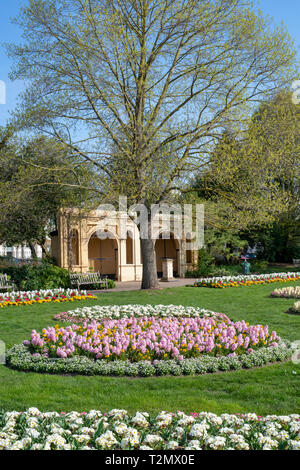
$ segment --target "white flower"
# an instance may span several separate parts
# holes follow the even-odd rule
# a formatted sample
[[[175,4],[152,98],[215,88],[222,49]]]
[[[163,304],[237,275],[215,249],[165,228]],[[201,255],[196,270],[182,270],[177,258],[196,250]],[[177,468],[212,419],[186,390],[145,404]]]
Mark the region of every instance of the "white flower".
[[[206,437],[208,435],[207,430],[209,429],[209,425],[208,424],[204,422],[205,423],[197,423],[193,425],[191,429],[189,434],[193,437],[200,439],[202,439]]]
[[[189,442],[188,446],[185,447],[185,450],[202,450],[200,444],[201,443],[197,440],[193,440]]]
[[[139,412],[137,412],[135,416],[132,418],[131,423],[136,426],[139,427],[143,428],[147,428],[149,426],[149,422],[148,422],[146,417],[144,416],[146,415]]]
[[[166,449],[171,450],[176,449],[180,446],[179,445],[177,441],[172,441],[172,440],[168,442],[166,446]]]
[[[300,450],[300,440],[296,441],[297,440],[289,440],[288,443],[290,449],[293,450]]]
[[[109,430],[106,431],[106,432],[96,439],[96,444],[100,447],[105,449],[109,449],[113,447],[118,442],[115,437],[113,433]]]
[[[220,429],[219,432],[221,434],[226,436],[227,435],[234,434],[234,430],[232,428],[226,427],[224,427]]]
[[[300,416],[296,414],[285,416],[270,415],[265,418],[259,418],[254,414],[250,413],[244,416],[224,414],[220,416],[206,412],[200,413],[196,419],[177,411],[176,416],[164,411],[158,414],[155,420],[150,420],[148,413],[139,412],[130,418],[125,410],[112,410],[104,418],[101,413],[94,410],[83,418],[80,413],[74,412],[63,415],[56,413],[39,413],[38,418],[36,409],[32,408],[30,412],[20,413],[16,412],[0,413],[0,450],[70,450],[74,449],[87,450],[105,449],[109,450],[120,449],[128,450],[133,449],[142,450],[165,449],[174,450],[182,447],[181,438],[185,435],[189,440],[184,446],[186,450],[199,450],[203,449],[224,450],[247,450],[259,448],[266,450],[273,450],[283,446],[287,449],[300,450]],[[100,423],[104,426],[105,430],[96,440],[95,448],[90,444]],[[19,415],[25,416],[21,426],[17,425]],[[145,429],[149,434],[144,437]],[[164,429],[167,424],[168,432]],[[250,435],[252,439],[247,442]]]
[[[53,448],[57,449],[61,449],[61,450],[65,447],[66,441],[61,435],[56,433],[56,434],[49,435],[46,440],[46,445],[48,448],[49,446],[51,450]]]
[[[79,444],[86,444],[90,442],[91,438],[92,437],[87,434],[79,434],[81,435],[74,434],[73,437]]]
[[[92,420],[96,418],[100,418],[102,417],[102,413],[99,411],[95,410],[91,410],[86,416],[88,419]]]
[[[156,418],[158,427],[161,428],[169,426],[171,424],[172,424],[173,419],[173,415],[164,411],[163,410]]]
[[[9,447],[10,443],[11,442],[9,438],[1,438],[0,436],[0,450],[5,450]]]
[[[262,435],[260,434],[258,438],[258,443],[261,445],[263,445],[263,450],[267,450],[271,449],[279,447],[278,446],[278,442],[274,440],[271,439],[271,437]]]
[[[40,416],[41,412],[36,408],[32,407],[33,408],[29,408],[27,411],[27,414],[31,416],[36,416],[36,417]]]
[[[34,439],[38,439],[41,433],[35,429],[28,429],[27,431],[26,429],[26,434],[30,437],[32,437]]]
[[[145,437],[145,438],[143,442],[145,444],[154,445],[162,441],[162,439],[159,435],[149,434]]]
[[[226,438],[219,436],[213,436],[215,437],[210,437],[205,440],[206,445],[215,450],[220,450],[224,448],[226,443]]]
[[[30,447],[32,441],[30,437],[26,437],[22,439],[14,442],[14,443],[7,448],[10,450],[22,450],[26,449]]]
[[[194,423],[195,422],[195,418],[192,416],[185,416],[183,417],[179,420],[177,424],[180,426],[188,426]]]
[[[118,409],[112,409],[108,414],[108,416],[116,420],[120,420],[124,419],[127,415],[127,411],[126,410]]]
[[[80,433],[91,436],[95,435],[94,434],[94,429],[89,427],[83,427],[80,429]]]
[[[126,424],[124,423],[119,423],[119,422],[114,425],[114,429],[117,435],[118,434],[120,436],[124,436],[128,428]]]
[[[28,428],[32,428],[35,429],[39,427],[39,422],[37,418],[31,417],[32,418],[28,418],[26,422]]]
[[[43,444],[40,444],[36,443],[32,445],[31,450],[37,450],[35,451],[42,450],[43,450]]]
[[[130,446],[131,447],[136,447],[139,445],[140,439],[139,433],[136,429],[132,428],[129,428],[126,430],[125,437],[122,439],[121,444],[122,449],[126,449]]]

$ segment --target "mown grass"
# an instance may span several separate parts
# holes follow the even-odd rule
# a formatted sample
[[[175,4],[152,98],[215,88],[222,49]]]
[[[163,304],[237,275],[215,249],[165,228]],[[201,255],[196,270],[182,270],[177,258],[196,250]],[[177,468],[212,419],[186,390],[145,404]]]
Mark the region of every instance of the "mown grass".
[[[300,412],[300,366],[289,362],[251,370],[198,376],[178,377],[130,378],[70,376],[60,376],[19,372],[0,365],[0,408],[23,410],[33,405],[43,410],[56,410],[61,411],[99,409],[106,411],[112,408],[124,408],[132,412],[139,410],[154,412],[163,409],[173,411],[180,409],[187,412],[204,410],[218,413],[225,412],[255,412],[262,415],[273,413],[282,414]],[[70,304],[50,304],[4,309],[0,310],[0,339],[9,347],[29,337],[32,329],[41,330],[44,326],[54,325],[53,315],[64,310],[96,304],[106,305],[115,304],[175,304],[199,306],[226,313],[233,320],[245,319],[253,324],[267,324],[284,338],[295,341],[300,339],[300,316],[289,315],[285,312],[294,304],[294,299],[273,299],[269,297],[271,291],[276,287],[295,284],[295,283],[220,290],[188,287],[166,289],[155,291],[110,292],[99,295],[98,301],[78,302]]]

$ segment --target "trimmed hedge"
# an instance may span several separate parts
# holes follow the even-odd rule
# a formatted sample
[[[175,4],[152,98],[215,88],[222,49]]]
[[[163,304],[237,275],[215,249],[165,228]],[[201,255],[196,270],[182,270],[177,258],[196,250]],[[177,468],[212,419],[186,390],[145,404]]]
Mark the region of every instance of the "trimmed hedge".
[[[7,365],[12,368],[22,371],[31,371],[40,373],[69,374],[113,376],[122,376],[143,377],[169,375],[195,375],[222,371],[239,370],[243,368],[261,367],[266,364],[287,360],[292,356],[292,349],[283,344],[277,347],[262,348],[251,353],[234,356],[228,356],[216,357],[205,355],[201,358],[185,359],[181,361],[175,360],[157,360],[152,363],[149,361],[141,361],[136,363],[132,363],[128,361],[117,360],[112,362],[103,360],[92,360],[83,356],[77,356],[73,358],[65,358],[53,359],[32,355],[24,344],[20,344],[12,347],[6,354]]]

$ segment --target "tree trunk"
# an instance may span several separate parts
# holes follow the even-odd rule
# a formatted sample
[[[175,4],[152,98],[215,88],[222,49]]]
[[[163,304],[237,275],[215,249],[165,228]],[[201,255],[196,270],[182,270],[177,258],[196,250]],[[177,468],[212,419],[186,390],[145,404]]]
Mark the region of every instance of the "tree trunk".
[[[141,239],[141,246],[143,265],[142,289],[159,289],[159,284],[157,276],[156,254],[155,251],[155,240],[149,239]]]
[[[43,259],[46,259],[48,255],[48,253],[45,246],[45,243],[41,243],[40,245],[42,249],[42,255]]]
[[[28,243],[28,244],[30,248],[33,260],[37,260],[38,257],[37,254],[34,244],[35,243],[29,242]]]

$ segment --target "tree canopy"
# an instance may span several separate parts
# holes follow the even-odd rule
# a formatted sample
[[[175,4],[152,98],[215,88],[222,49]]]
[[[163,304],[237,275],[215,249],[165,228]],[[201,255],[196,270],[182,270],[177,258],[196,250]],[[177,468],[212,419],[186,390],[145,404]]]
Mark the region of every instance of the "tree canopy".
[[[272,99],[261,104],[253,115],[245,132],[238,135],[228,131],[224,133],[211,156],[209,164],[196,178],[193,186],[199,198],[207,202],[207,221],[209,225],[222,231],[241,233],[257,241],[266,239],[266,243],[270,244],[270,238],[277,238],[278,250],[273,246],[274,256],[278,258],[277,252],[283,252],[279,260],[291,258],[287,254],[287,248],[300,233],[300,106],[293,103],[291,93],[281,92]]]
[[[34,138],[23,144],[7,130],[2,129],[2,134],[0,148],[0,240],[11,245],[17,245],[27,243],[31,248],[35,257],[34,244],[39,243],[43,248],[48,234],[55,229],[57,213],[62,206],[69,207],[76,206],[80,207],[87,197],[86,190],[80,189],[84,180],[86,185],[90,175],[81,166],[80,160],[70,157],[68,149],[53,139],[46,138],[42,136]]]
[[[14,60],[13,78],[23,78],[30,83],[16,117],[20,126],[47,132],[91,163],[97,171],[97,188],[104,198],[112,200],[122,189],[131,202],[144,203],[149,209],[152,204],[167,200],[175,189],[180,189],[207,160],[209,153],[225,127],[243,122],[252,105],[289,83],[296,74],[294,66],[295,52],[285,28],[276,27],[246,0],[102,0],[54,0],[48,1],[30,0],[16,21],[23,30],[24,44],[10,46],[9,51]],[[142,240],[143,274],[143,288],[155,287],[157,283],[154,247],[155,240]]]

